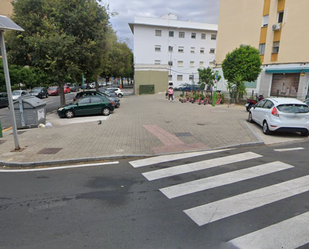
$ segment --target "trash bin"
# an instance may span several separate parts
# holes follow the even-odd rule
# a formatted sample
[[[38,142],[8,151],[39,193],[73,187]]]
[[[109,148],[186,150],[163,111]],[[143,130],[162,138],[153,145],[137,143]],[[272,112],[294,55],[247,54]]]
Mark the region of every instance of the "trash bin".
[[[36,97],[32,96],[28,96],[26,97],[21,97],[13,103],[14,107],[17,129],[30,128],[38,127],[39,124],[47,122],[46,121],[46,103],[44,102],[40,99]]]

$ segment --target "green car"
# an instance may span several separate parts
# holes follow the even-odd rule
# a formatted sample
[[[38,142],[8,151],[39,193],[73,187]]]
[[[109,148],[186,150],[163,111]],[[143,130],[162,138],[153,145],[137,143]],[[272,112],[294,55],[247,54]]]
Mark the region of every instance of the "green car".
[[[68,118],[72,118],[75,116],[82,116],[100,114],[107,116],[114,110],[114,106],[112,101],[108,100],[105,96],[97,95],[93,95],[89,96],[85,96],[68,105],[63,106],[58,108],[57,112],[59,116],[59,117],[64,118],[64,117]]]

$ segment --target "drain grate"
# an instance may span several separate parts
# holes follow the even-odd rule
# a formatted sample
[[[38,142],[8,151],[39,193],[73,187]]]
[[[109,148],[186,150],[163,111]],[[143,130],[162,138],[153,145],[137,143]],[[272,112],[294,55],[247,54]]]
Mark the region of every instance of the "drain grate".
[[[176,133],[174,134],[178,137],[191,136],[193,135],[189,132],[185,132],[183,133]]]
[[[8,140],[0,140],[0,144],[2,144],[6,142]]]
[[[59,152],[59,151],[63,149],[61,148],[46,148],[42,150],[37,153],[38,154],[55,154]]]

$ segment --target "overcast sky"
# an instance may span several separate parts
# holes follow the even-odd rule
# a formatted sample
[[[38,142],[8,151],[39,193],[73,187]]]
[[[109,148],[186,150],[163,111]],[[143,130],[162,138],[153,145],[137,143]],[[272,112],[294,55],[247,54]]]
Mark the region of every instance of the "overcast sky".
[[[150,1],[144,0],[103,0],[104,4],[109,4],[109,8],[111,12],[117,12],[119,15],[109,18],[114,30],[117,31],[118,38],[122,41],[128,39],[130,48],[133,48],[133,35],[127,23],[134,22],[134,16],[155,17],[160,17],[169,13],[178,15],[178,19],[183,21],[190,20],[194,22],[201,22],[213,24],[218,24],[219,8],[219,0],[185,0],[154,0]]]

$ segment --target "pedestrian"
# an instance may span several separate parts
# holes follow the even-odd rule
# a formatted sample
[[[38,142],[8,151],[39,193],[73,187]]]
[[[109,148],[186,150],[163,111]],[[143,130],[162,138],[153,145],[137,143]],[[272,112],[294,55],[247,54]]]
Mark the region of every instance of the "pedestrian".
[[[169,101],[174,101],[173,88],[171,87],[169,87],[168,91]]]

